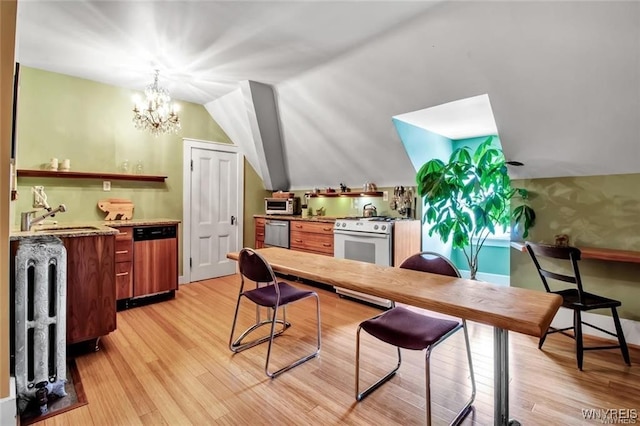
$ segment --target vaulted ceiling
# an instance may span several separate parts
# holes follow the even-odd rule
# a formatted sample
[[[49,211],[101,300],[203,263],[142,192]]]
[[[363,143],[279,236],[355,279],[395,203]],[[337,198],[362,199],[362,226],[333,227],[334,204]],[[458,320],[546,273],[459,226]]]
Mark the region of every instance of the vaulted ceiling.
[[[292,188],[335,186],[341,181],[351,186],[370,181],[386,186],[412,184],[415,172],[393,127],[392,116],[488,93],[506,158],[525,162],[525,166],[512,171],[514,178],[640,173],[640,3],[620,1],[551,2],[435,1],[374,1],[262,2],[224,1],[191,2],[45,1],[19,1],[17,59],[25,65],[139,90],[150,82],[153,68],[160,68],[162,81],[174,98],[205,104],[236,90],[242,81],[249,80],[273,85],[275,91],[287,171]]]

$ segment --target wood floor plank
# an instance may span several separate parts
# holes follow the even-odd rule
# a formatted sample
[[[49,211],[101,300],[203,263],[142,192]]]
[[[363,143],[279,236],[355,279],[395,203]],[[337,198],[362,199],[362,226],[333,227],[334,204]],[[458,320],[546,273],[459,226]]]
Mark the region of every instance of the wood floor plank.
[[[341,298],[333,293],[296,282],[292,285],[314,289],[321,298],[323,347],[319,356],[271,380],[264,375],[265,344],[234,354],[227,348],[240,280],[237,275],[181,286],[174,300],[134,308],[118,313],[118,330],[103,338],[101,351],[80,355],[76,361],[89,401],[88,405],[48,419],[41,425],[182,425],[197,424],[236,425],[240,424],[263,425],[419,425],[424,423],[424,353],[416,351],[403,351],[403,365],[395,377],[359,404],[354,399],[354,367],[356,328],[361,321],[379,313],[379,309]],[[582,409],[620,408],[639,409],[640,375],[640,348],[630,348],[632,367],[625,366],[618,351],[594,351],[585,353],[584,372],[576,370],[574,340],[557,334],[548,337],[543,350],[537,350],[538,339],[510,332],[510,415],[526,425],[553,424],[574,425],[589,424],[582,416]],[[447,424],[470,392],[464,341],[460,332],[432,351],[433,420],[436,425]],[[473,411],[463,425],[484,425],[493,423],[493,329],[480,324],[468,323],[478,392]],[[294,324],[275,344],[273,355],[276,365],[314,347],[315,303],[306,301],[290,305],[286,317]],[[363,380],[372,380],[386,368],[394,365],[395,351],[385,349],[374,339],[363,339]],[[240,317],[246,324],[254,318],[254,312],[248,304]]]

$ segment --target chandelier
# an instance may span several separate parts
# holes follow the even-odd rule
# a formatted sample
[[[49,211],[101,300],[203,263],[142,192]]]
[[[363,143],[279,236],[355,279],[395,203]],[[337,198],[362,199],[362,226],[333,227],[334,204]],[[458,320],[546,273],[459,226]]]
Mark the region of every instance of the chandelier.
[[[159,70],[155,70],[155,75],[154,82],[150,85],[146,87],[144,92],[146,99],[143,101],[139,100],[135,101],[133,112],[134,113],[133,122],[136,128],[142,130],[148,130],[152,135],[157,136],[160,134],[177,132],[181,128],[179,116],[176,111],[176,106],[171,104],[171,99],[167,90],[158,86]]]

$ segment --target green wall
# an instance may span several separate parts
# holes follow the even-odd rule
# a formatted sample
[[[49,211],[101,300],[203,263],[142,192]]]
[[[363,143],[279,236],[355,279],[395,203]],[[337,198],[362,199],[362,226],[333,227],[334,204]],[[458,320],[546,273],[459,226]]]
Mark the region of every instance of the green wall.
[[[138,161],[143,161],[144,173],[169,176],[164,183],[121,181],[111,181],[112,189],[109,193],[102,190],[102,180],[87,179],[35,178],[20,178],[18,182],[19,198],[15,205],[13,224],[19,226],[20,212],[32,209],[31,186],[44,184],[50,205],[66,204],[68,211],[54,217],[60,222],[103,220],[105,214],[97,208],[97,201],[104,198],[128,198],[135,204],[134,219],[147,219],[162,218],[182,220],[182,138],[188,138],[231,143],[228,137],[211,117],[202,105],[179,101],[182,128],[180,133],[156,137],[135,128],[132,122],[132,97],[139,92],[74,77],[21,66],[18,119],[17,164],[19,169],[44,169],[50,158],[71,159],[71,171],[84,171],[120,173],[121,162],[128,160],[132,170]]]
[[[619,175],[535,179],[514,181],[514,185],[526,188],[532,193],[530,202],[536,213],[536,226],[530,230],[529,240],[535,242],[553,243],[555,234],[568,234],[572,245],[621,249],[640,251],[640,192],[636,191],[640,183],[640,174]],[[619,311],[622,317],[640,321],[640,265],[587,259],[580,262],[580,270],[585,290],[623,301]],[[511,249],[511,285],[539,290],[544,290],[529,255]]]
[[[66,204],[68,212],[57,215],[56,219],[62,222],[103,219],[105,214],[97,208],[97,201],[104,198],[130,198],[135,204],[134,219],[161,218],[182,219],[182,137],[231,143],[229,139],[207,112],[203,106],[179,101],[182,130],[177,134],[155,137],[134,127],[132,121],[132,96],[138,92],[69,76],[21,66],[18,119],[17,166],[21,169],[43,169],[51,157],[71,159],[71,171],[83,171],[119,173],[122,162],[128,159],[133,169],[137,161],[143,161],[144,174],[168,175],[165,183],[142,183],[127,181],[112,181],[112,191],[102,192],[102,180],[20,178],[18,182],[20,197],[17,203],[14,224],[19,225],[19,212],[30,209],[32,201],[30,189],[33,185],[44,185],[51,205]]]

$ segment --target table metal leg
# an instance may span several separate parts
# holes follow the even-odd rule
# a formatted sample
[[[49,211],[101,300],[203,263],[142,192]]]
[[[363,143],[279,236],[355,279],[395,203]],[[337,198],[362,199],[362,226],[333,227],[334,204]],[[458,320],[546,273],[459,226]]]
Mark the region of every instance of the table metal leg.
[[[509,349],[508,340],[508,331],[494,326],[494,425],[499,426],[521,426],[517,420],[509,419],[509,366],[508,353]]]

